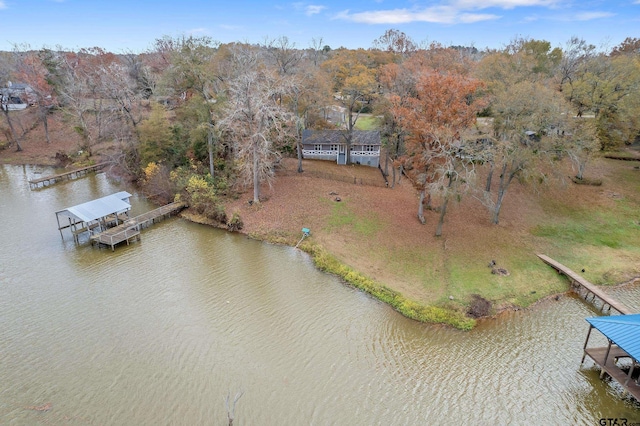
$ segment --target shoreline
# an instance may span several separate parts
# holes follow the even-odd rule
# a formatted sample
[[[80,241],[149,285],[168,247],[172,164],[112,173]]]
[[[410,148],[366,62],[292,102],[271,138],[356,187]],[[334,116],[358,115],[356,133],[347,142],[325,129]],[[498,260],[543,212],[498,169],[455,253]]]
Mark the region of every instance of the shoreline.
[[[321,271],[330,273],[336,276],[345,284],[365,292],[376,299],[391,306],[395,310],[406,317],[423,323],[447,325],[460,330],[471,330],[479,323],[495,318],[506,313],[533,308],[545,300],[564,295],[571,291],[567,282],[565,286],[568,290],[546,294],[541,292],[539,297],[533,297],[525,305],[509,302],[500,303],[491,301],[491,313],[475,318],[467,315],[466,309],[471,307],[459,300],[435,304],[428,304],[422,303],[405,296],[402,292],[391,288],[381,282],[371,279],[359,271],[341,262],[328,250],[320,244],[312,240],[306,240],[298,247],[303,251],[311,256],[315,267]],[[297,239],[285,232],[279,233],[277,226],[260,231],[251,232],[244,229],[236,232],[254,240],[291,247],[295,246]],[[191,222],[214,227],[230,232],[224,225],[187,210],[179,213],[179,217]],[[55,165],[0,161],[3,164],[18,166],[49,167],[55,168]],[[635,277],[625,281],[602,287],[614,287],[635,284],[640,278]]]
[[[473,329],[480,323],[495,319],[503,315],[524,310],[534,309],[540,304],[572,293],[570,287],[565,291],[542,296],[529,305],[524,307],[511,304],[494,308],[495,312],[488,315],[476,318],[470,317],[456,309],[447,309],[442,307],[422,304],[406,298],[401,294],[384,286],[383,284],[377,283],[338,261],[321,247],[302,243],[298,248],[310,256],[316,268],[321,271],[338,277],[344,284],[362,291],[377,300],[387,304],[397,312],[406,317],[426,324],[433,325],[447,326],[464,331],[469,331]],[[220,229],[227,232],[234,232],[228,230],[222,225],[186,209],[177,216],[183,219],[195,223]],[[241,230],[235,232],[251,239],[265,243],[295,247],[292,243],[280,241],[273,241],[250,234]],[[640,279],[638,277],[628,282],[615,285],[620,286],[632,284]],[[323,267],[325,258],[330,257],[331,267]]]
[[[346,265],[342,264],[323,248],[314,244],[307,244],[303,242],[298,248],[310,256],[316,268],[321,271],[338,277],[344,284],[359,289],[375,299],[391,306],[395,311],[408,318],[427,324],[434,325],[449,326],[462,331],[469,331],[473,329],[480,323],[496,319],[509,313],[533,309],[552,300],[557,301],[560,297],[573,296],[580,298],[576,293],[572,291],[568,281],[566,291],[559,292],[543,295],[527,306],[521,306],[510,304],[493,308],[496,312],[476,318],[470,317],[456,309],[422,304],[406,298],[400,293],[370,279]],[[186,209],[178,215],[183,219],[196,223],[217,228],[229,232],[235,232],[251,239],[265,243],[295,247],[289,242],[275,241],[242,231],[229,231],[225,227]],[[640,283],[640,275],[624,282],[611,285],[597,287],[619,288]],[[325,265],[328,256],[330,265]]]

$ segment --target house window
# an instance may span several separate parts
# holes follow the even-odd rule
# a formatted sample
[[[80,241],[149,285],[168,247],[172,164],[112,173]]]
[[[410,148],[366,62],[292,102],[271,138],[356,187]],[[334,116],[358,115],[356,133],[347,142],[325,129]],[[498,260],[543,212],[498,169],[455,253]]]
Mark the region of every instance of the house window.
[[[336,144],[331,144],[330,149],[332,151],[338,151],[338,145]]]
[[[377,151],[376,146],[372,145],[368,145],[365,147],[365,151],[369,152],[373,152]]]
[[[322,149],[322,144],[315,144],[314,146],[314,150],[319,151],[323,150]]]

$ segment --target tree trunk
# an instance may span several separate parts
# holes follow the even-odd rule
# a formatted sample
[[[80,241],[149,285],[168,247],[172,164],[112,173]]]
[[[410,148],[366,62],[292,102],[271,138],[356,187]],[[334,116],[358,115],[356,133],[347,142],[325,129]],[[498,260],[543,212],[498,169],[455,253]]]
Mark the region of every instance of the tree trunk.
[[[444,198],[443,203],[441,207],[439,219],[436,230],[435,236],[440,237],[442,234],[443,224],[447,209],[448,202],[450,197],[449,193],[447,193]],[[453,183],[454,178],[451,172],[448,177],[449,177],[449,181],[447,187],[447,188],[451,188]],[[429,203],[430,201],[432,199],[429,199]]]
[[[17,152],[22,151],[22,147],[21,146],[14,127],[10,117],[8,109],[8,105],[3,103],[1,106],[7,122],[10,129],[12,139],[14,140],[10,142],[17,144],[16,145],[16,150]]]
[[[259,173],[259,162],[258,145],[254,140],[253,145],[253,178],[254,190],[253,203],[259,203],[260,190]]]
[[[505,193],[504,189],[501,187],[498,193],[498,196],[496,204],[494,208],[492,223],[496,225],[499,224],[499,215],[501,207]]]
[[[586,167],[587,160],[583,160],[585,161],[579,161],[577,177],[577,179],[582,180],[583,178],[584,171]]]
[[[351,149],[353,137],[353,132],[355,123],[353,119],[353,113],[350,107],[347,107],[348,115],[347,132],[348,130],[346,141],[346,164],[349,165],[351,164]]]
[[[486,192],[490,192],[491,190],[492,177],[494,169],[494,164],[492,161],[490,164],[490,169],[487,178],[485,189]]]
[[[388,178],[389,172],[388,174],[389,157],[390,157],[388,152],[385,152],[385,160],[384,173]],[[384,150],[387,151],[389,150]]]
[[[210,174],[213,179],[214,176],[214,153],[213,144],[214,146],[213,139],[213,131],[210,127],[209,129],[208,136],[208,144],[209,164]]]
[[[436,236],[438,237],[442,235],[442,232],[445,214],[446,214],[447,205],[449,200],[449,199],[448,195],[444,200],[440,211],[439,219],[436,230],[435,235]]]
[[[391,188],[393,188],[395,187],[396,179],[396,169],[394,165],[392,168],[392,181]]]
[[[432,210],[432,198],[430,192],[426,197],[426,207],[428,210]],[[424,201],[423,202],[424,204]]]
[[[303,172],[302,161],[302,148],[300,138],[298,138],[297,146],[297,150],[298,166],[297,171],[298,173],[302,173]]]
[[[507,164],[505,163],[502,168],[500,179],[500,183],[499,187],[497,200],[495,205],[493,214],[492,223],[497,225],[499,222],[499,215],[505,194],[506,194],[507,187],[510,182],[512,177],[516,175],[512,173],[507,180],[506,175]]]
[[[425,189],[423,188],[420,193],[418,209],[418,218],[423,225],[426,224],[426,220],[424,216],[424,208],[423,204],[425,197]]]

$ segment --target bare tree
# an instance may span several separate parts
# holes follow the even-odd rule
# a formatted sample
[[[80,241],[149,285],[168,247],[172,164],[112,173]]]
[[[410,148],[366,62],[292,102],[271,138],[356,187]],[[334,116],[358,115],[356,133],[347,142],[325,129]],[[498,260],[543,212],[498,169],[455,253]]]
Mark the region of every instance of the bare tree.
[[[413,40],[403,32],[395,29],[388,29],[385,33],[373,42],[373,46],[378,49],[394,53],[400,55],[406,56],[416,51],[417,47]]]
[[[563,146],[570,158],[576,171],[576,179],[582,180],[588,163],[599,152],[600,146],[600,142],[597,137],[595,120],[591,118],[567,117],[569,122],[563,135],[566,140]]]
[[[491,108],[494,112],[494,144],[490,147],[493,160],[499,171],[499,183],[495,197],[487,187],[481,200],[492,211],[492,222],[498,225],[500,211],[509,187],[516,177],[525,178],[539,172],[536,163],[548,153],[555,137],[559,133],[551,129],[557,129],[562,119],[562,112],[567,110],[564,100],[557,92],[539,83],[521,82],[498,94]]]
[[[293,74],[295,68],[300,61],[303,53],[301,50],[295,48],[295,43],[290,42],[286,36],[282,36],[272,40],[266,40],[264,46],[269,57],[274,61],[280,75],[288,75]]]
[[[114,55],[98,48],[82,49],[78,52],[61,52],[58,56],[61,78],[61,82],[59,90],[61,109],[75,121],[74,129],[80,136],[83,142],[81,148],[92,155],[93,148],[104,136],[106,126],[113,118],[109,115],[113,112],[105,101],[101,77],[116,59]]]
[[[253,181],[253,202],[260,203],[260,184],[264,181],[270,183],[274,173],[274,161],[280,156],[273,148],[273,142],[285,136],[292,126],[284,126],[293,122],[292,115],[282,106],[282,96],[291,93],[290,79],[278,76],[259,64],[257,52],[243,49],[236,52],[237,62],[244,64],[239,68],[239,74],[229,83],[228,98],[221,124],[235,143],[240,171],[246,182]]]
[[[317,67],[321,61],[323,55],[326,51],[325,47],[327,47],[323,45],[323,37],[317,37],[319,38],[314,37],[309,44],[309,48],[308,50],[312,59],[313,65]]]

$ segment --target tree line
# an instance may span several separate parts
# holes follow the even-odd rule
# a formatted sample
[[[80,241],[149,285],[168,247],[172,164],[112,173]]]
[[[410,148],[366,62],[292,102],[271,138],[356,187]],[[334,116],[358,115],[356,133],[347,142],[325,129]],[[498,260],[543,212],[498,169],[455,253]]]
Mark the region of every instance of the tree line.
[[[553,163],[568,157],[574,164],[577,179],[583,179],[587,164],[596,153],[636,141],[640,134],[640,39],[630,38],[606,52],[579,38],[572,38],[562,47],[554,47],[547,41],[516,37],[501,49],[479,51],[472,47],[417,44],[401,31],[389,29],[367,49],[330,49],[321,38],[313,39],[307,48],[298,48],[285,36],[256,44],[236,43],[222,44],[206,37],[159,38],[147,52],[115,54],[97,47],[75,50],[21,47],[0,54],[0,85],[16,80],[32,87],[33,102],[49,143],[48,116],[59,111],[82,142],[79,150],[90,155],[99,150],[127,177],[138,182],[148,195],[164,201],[179,197],[210,218],[230,223],[219,200],[241,187],[253,187],[253,203],[261,202],[260,185],[272,182],[275,166],[283,155],[298,157],[298,171],[303,173],[301,141],[302,129],[341,129],[346,144],[347,163],[356,123],[365,112],[378,117],[384,147],[383,170],[392,185],[405,176],[418,193],[417,217],[424,223],[424,208],[440,211],[435,235],[440,235],[449,203],[466,195],[477,197],[490,210],[493,223],[499,223],[500,210],[513,180],[543,181],[553,177]],[[1,97],[6,126],[2,128],[9,145],[23,150],[20,131],[14,124],[18,113],[9,111],[6,96]],[[336,108],[343,112],[337,122],[333,113]],[[485,180],[478,183],[479,170]]]

